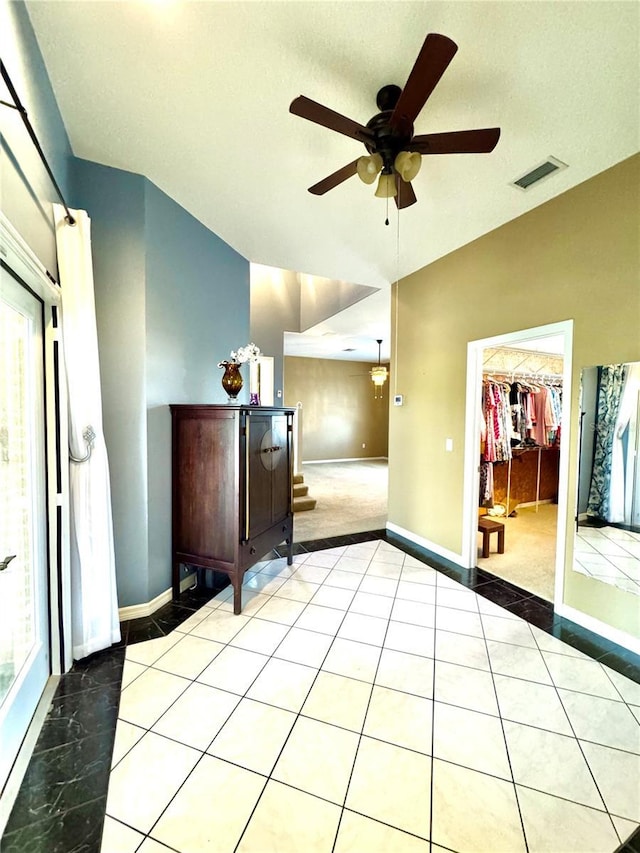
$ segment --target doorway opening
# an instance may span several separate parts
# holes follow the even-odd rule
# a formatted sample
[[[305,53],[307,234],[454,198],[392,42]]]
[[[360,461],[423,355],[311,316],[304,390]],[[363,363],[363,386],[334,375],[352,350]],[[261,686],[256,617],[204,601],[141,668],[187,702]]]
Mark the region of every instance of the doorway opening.
[[[479,567],[550,602],[562,600],[567,494],[572,322],[568,321],[473,342],[468,347],[467,426],[466,444],[465,553],[469,567]],[[480,532],[479,527],[492,529],[499,535],[494,537],[488,530]]]

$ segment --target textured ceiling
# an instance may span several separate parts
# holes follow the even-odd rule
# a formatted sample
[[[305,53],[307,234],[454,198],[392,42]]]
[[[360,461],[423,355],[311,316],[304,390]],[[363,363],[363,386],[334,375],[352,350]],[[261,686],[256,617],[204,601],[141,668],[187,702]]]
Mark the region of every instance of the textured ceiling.
[[[381,288],[550,199],[639,150],[639,4],[632,2],[197,2],[91,2],[28,2],[27,6],[75,155],[145,175],[252,262]],[[355,177],[321,198],[309,194],[306,188],[366,151],[358,143],[288,113],[289,102],[301,93],[364,124],[376,111],[375,94],[384,83],[404,84],[427,32],[443,33],[458,43],[458,52],[416,122],[415,133],[498,126],[503,132],[493,154],[426,157],[414,185],[419,202],[399,215],[391,204],[389,226],[385,228],[386,203]],[[508,185],[552,154],[570,166],[525,193]],[[366,320],[366,299],[358,312]]]

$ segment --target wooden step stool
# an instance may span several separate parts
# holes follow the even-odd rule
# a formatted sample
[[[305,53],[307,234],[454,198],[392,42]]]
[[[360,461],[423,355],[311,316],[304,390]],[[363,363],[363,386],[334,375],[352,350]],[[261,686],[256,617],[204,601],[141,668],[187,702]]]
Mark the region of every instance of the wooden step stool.
[[[502,555],[505,550],[505,525],[499,522],[494,521],[486,516],[481,516],[478,521],[478,531],[482,533],[482,558],[488,558],[490,554],[490,537],[491,533],[498,532],[498,545],[497,552]]]

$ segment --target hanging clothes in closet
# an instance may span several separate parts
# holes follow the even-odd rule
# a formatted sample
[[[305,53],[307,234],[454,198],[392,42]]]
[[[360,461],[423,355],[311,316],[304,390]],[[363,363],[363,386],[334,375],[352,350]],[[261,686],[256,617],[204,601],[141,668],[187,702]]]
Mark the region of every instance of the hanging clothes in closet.
[[[511,441],[512,423],[509,399],[510,388],[508,384],[488,380],[483,382],[481,438],[481,451],[479,505],[486,507],[493,507],[494,486],[493,481],[493,463],[497,461],[508,461],[511,457]]]
[[[511,438],[512,425],[509,398],[510,386],[505,382],[490,381],[483,381],[483,415],[486,427],[486,435],[483,456],[483,460],[488,462],[505,461],[511,458]]]
[[[531,399],[532,419],[529,437],[537,446],[548,446],[556,443],[559,439],[561,398],[557,387],[542,383],[532,386],[534,390],[526,392]]]
[[[559,444],[562,397],[561,384],[556,380],[530,380],[511,376],[510,381],[487,375],[483,381],[480,483],[480,506],[493,507],[493,463],[511,461],[513,448],[546,447]]]

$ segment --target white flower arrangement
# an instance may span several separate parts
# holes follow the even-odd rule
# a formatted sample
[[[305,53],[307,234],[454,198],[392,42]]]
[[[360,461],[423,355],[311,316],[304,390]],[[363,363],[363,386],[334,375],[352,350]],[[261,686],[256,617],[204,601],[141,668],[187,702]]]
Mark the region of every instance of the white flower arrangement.
[[[254,362],[261,356],[261,349],[253,342],[237,349],[239,350],[230,352],[231,362],[223,361],[218,364],[218,367],[223,367],[230,363],[240,364],[248,362]]]

